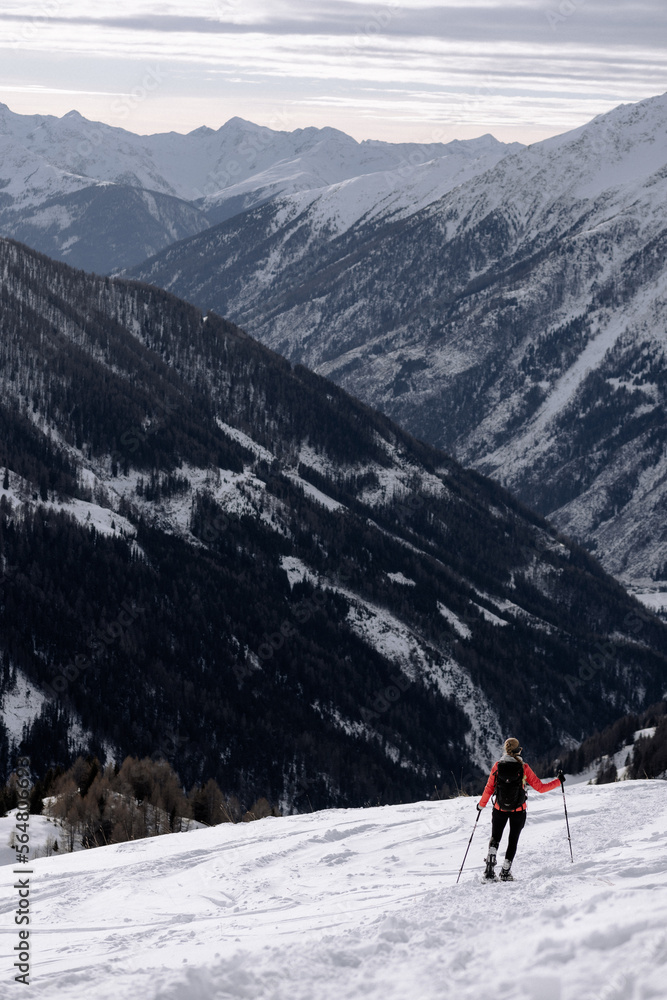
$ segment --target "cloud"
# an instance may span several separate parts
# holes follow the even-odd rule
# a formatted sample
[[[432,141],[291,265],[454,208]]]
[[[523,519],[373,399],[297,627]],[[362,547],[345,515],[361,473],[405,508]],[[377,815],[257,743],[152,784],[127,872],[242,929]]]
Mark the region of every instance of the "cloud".
[[[7,84],[0,86],[0,92],[4,93],[45,94],[90,96],[113,97],[132,97],[131,93],[127,92],[122,92],[57,88],[39,84],[27,85],[24,86]]]
[[[151,4],[137,4],[117,14],[100,16],[98,6],[89,13],[68,13],[76,4],[65,7],[57,0],[31,11],[31,5],[0,12],[0,23],[23,25],[39,22],[77,27],[159,34],[229,35],[262,33],[274,36],[339,36],[351,38],[362,35],[372,38],[380,35],[411,38],[436,38],[452,41],[478,42],[515,40],[525,43],[542,42],[567,29],[570,42],[590,45],[594,39],[597,45],[664,47],[667,37],[663,3],[610,3],[606,0],[550,0],[503,2],[443,3],[435,5],[407,5],[404,1],[373,4],[351,0],[333,0],[329,3],[275,3],[268,5],[257,0],[215,0],[190,4],[190,9],[201,13],[164,13],[164,6],[156,10]]]
[[[394,117],[453,116],[456,104],[472,109],[470,122],[479,118],[479,94],[485,94],[488,114],[534,123],[553,130],[622,102],[641,99],[666,90],[665,52],[667,37],[662,0],[490,0],[430,3],[419,0],[308,0],[191,0],[186,9],[171,0],[115,0],[112,11],[88,0],[46,0],[25,6],[9,0],[0,12],[0,45],[21,56],[11,75],[34,74],[28,82],[46,85],[44,58],[74,57],[63,62],[73,74],[95,55],[100,76],[114,74],[120,61],[158,65],[172,75],[175,94],[178,76],[199,74],[202,93],[223,80],[238,99],[244,88],[263,93],[270,104],[273,91],[291,88],[290,99],[306,108],[334,108],[332,96],[356,115],[385,117],[393,112],[385,103],[399,100]],[[103,79],[78,80],[82,92],[93,92]],[[370,100],[368,87],[383,91],[382,106]],[[77,85],[69,79],[52,81],[55,86]],[[416,97],[431,91],[434,98]]]

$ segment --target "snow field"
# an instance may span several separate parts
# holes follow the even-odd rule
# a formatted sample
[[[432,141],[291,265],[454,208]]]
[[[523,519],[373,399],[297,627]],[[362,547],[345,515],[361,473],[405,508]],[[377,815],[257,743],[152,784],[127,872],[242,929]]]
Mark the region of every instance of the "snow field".
[[[30,847],[29,857],[44,856],[49,839],[58,842],[59,850],[66,849],[66,835],[64,830],[52,820],[43,815],[31,815],[29,825]],[[10,846],[11,835],[16,832],[16,809],[11,809],[5,817],[0,817],[0,870],[4,875],[8,869],[3,870],[4,866],[12,866],[16,860],[16,853],[15,848]],[[3,901],[5,896],[3,882]]]
[[[354,810],[332,810],[157,838],[32,862],[31,995],[42,998],[113,1000],[227,1000],[254,997],[275,1000],[406,1000],[636,1000],[667,996],[667,784],[658,780],[595,786],[565,784],[575,860],[570,864],[561,791],[529,796],[529,819],[518,847],[514,883],[481,884],[482,861],[491,828],[488,807],[480,819],[460,884],[455,881],[476,816],[473,798]],[[11,982],[12,914],[15,904],[11,868],[5,868],[2,902],[2,979]]]

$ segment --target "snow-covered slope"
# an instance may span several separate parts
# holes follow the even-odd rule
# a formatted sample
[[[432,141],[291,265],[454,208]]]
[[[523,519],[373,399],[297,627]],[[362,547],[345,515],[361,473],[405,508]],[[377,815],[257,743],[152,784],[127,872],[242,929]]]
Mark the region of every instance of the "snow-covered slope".
[[[663,997],[667,950],[667,784],[658,780],[597,786],[565,786],[575,862],[570,862],[560,790],[530,798],[528,820],[514,865],[515,883],[479,884],[490,825],[489,808],[483,814],[459,885],[455,881],[475,819],[474,798],[359,810],[335,810],[204,830],[37,860],[31,866],[31,996],[72,1000],[187,1000],[263,1000],[336,1000],[363,997],[373,1000],[443,1000],[571,1000]],[[11,949],[18,939],[9,921],[17,898],[9,876],[0,906],[5,921],[2,975],[12,981]]]
[[[32,815],[29,822],[30,830],[30,858],[50,856],[53,846],[61,832],[56,826],[53,820],[43,815]],[[16,864],[16,852],[12,833],[16,834],[16,809],[11,809],[6,816],[0,817],[0,866],[11,866]],[[65,849],[66,840],[61,835],[61,842],[58,846],[58,850]],[[74,850],[81,850],[80,845],[76,845]]]
[[[91,179],[55,166],[49,162],[46,156],[30,150],[19,140],[4,130],[0,134],[0,175],[2,187],[0,189],[0,206],[12,205],[16,207],[34,206],[53,196],[72,193],[90,185]],[[2,120],[2,111],[0,108],[0,127],[5,124]]]
[[[361,219],[390,215],[394,218],[413,213],[441,197],[459,184],[489,169],[510,152],[523,147],[516,143],[507,146],[488,135],[467,142],[454,141],[446,145],[435,143],[427,146],[378,143],[361,143],[354,149],[349,138],[339,139],[335,146],[330,138],[321,140],[305,154],[279,161],[269,167],[206,198],[203,206],[211,220],[220,221],[240,211],[279,197],[282,225],[287,219],[297,217],[314,202],[315,206],[308,220],[313,229],[330,236],[339,234]]]
[[[662,512],[667,487],[666,370],[667,124],[666,95],[618,108],[567,134],[506,155],[489,169],[452,176],[452,187],[436,200],[434,185],[421,201],[418,186],[434,176],[425,165],[411,176],[413,212],[388,198],[386,214],[367,208],[355,182],[348,185],[350,214],[338,227],[335,208],[326,212],[331,190],[299,212],[280,201],[256,208],[163,253],[135,273],[203,306],[221,310],[276,350],[321,372],[392,416],[418,436],[454,452],[460,459],[503,481],[529,504],[552,516],[561,529],[592,545],[609,570],[634,583],[666,578],[667,540]]]

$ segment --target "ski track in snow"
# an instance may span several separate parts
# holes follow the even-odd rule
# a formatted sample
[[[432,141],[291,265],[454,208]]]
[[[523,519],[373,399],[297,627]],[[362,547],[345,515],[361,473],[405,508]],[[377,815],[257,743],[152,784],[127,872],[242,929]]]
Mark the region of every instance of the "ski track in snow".
[[[30,996],[71,1000],[226,1000],[248,998],[279,1000],[405,1000],[406,996],[420,1000],[634,1000],[664,996],[667,955],[667,784],[658,780],[598,786],[566,785],[575,863],[570,863],[560,791],[530,796],[528,822],[520,842],[513,883],[481,884],[482,859],[490,832],[490,809],[482,815],[460,884],[455,880],[475,818],[474,798],[354,810],[334,810],[179,834],[33,862]],[[10,868],[5,868],[2,930],[4,982],[12,981],[10,952],[17,936],[10,920],[15,903]]]

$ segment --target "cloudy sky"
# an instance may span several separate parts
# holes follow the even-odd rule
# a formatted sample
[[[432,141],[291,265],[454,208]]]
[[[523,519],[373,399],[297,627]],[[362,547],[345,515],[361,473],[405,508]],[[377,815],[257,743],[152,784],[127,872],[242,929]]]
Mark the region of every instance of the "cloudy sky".
[[[466,138],[490,132],[502,139],[529,142],[567,130],[620,103],[632,102],[667,91],[667,32],[664,0],[445,0],[389,0],[372,4],[361,0],[191,0],[186,5],[150,0],[115,0],[114,4],[79,0],[7,1],[0,8],[0,100],[16,112],[63,114],[74,108],[88,117],[139,132],[188,131],[204,124],[216,128],[235,115],[279,129],[333,125],[361,138],[426,141]]]

